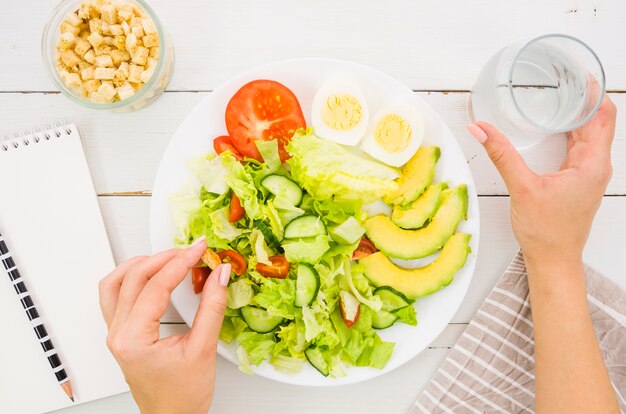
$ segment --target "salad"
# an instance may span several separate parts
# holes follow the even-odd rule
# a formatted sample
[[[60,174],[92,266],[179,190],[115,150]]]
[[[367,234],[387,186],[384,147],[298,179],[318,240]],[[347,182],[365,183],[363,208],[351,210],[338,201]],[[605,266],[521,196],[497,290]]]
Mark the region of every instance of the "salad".
[[[420,147],[423,133],[422,121],[415,109],[400,105],[391,106],[376,115],[370,127],[366,102],[356,85],[335,81],[321,87],[313,105],[313,127],[308,129],[297,97],[284,85],[267,79],[245,84],[228,103],[225,116],[228,133],[213,140],[215,153],[199,154],[187,164],[195,180],[170,197],[177,231],[176,246],[186,246],[205,235],[208,248],[201,265],[191,271],[194,291],[199,294],[211,270],[223,261],[232,263],[227,309],[219,338],[228,343],[235,341],[241,370],[252,374],[252,367],[268,360],[279,371],[297,373],[307,361],[324,376],[343,376],[347,366],[366,366],[382,369],[392,355],[395,343],[383,341],[377,332],[398,323],[418,325],[413,300],[434,292],[451,282],[454,273],[464,265],[469,249],[469,235],[454,232],[467,213],[467,191],[463,185],[448,189],[448,183],[433,183],[435,165],[441,153],[437,147]],[[443,248],[438,257],[425,267],[412,270],[395,265],[389,258],[413,259],[427,256]],[[367,206],[384,199],[393,209],[392,215],[367,215]],[[323,131],[323,138],[316,135],[318,130]]]

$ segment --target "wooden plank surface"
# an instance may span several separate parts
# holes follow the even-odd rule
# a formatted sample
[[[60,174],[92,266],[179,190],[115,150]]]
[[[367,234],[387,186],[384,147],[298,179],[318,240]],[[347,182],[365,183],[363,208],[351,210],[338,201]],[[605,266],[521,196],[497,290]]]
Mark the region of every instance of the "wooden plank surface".
[[[179,93],[167,93],[153,105],[139,112],[123,114],[96,111],[79,107],[59,94],[0,94],[0,123],[3,132],[20,131],[36,122],[45,123],[60,119],[72,120],[80,126],[87,157],[98,194],[126,194],[149,193],[163,152],[180,123],[206,93]],[[498,195],[507,194],[506,188],[484,151],[464,128],[469,121],[467,111],[468,93],[458,93],[422,92],[421,96],[436,110],[455,135],[464,152],[481,195]],[[626,94],[614,93],[610,95],[619,107],[617,130],[613,152],[614,177],[607,191],[611,195],[626,195]],[[557,169],[565,154],[565,141],[558,138],[547,140],[525,152],[524,156],[531,167],[540,172]]]
[[[153,0],[149,3],[154,7],[174,41],[177,57],[175,74],[170,85],[171,90],[210,90],[234,74],[268,62],[295,57],[327,57],[351,60],[385,71],[414,89],[425,90],[469,90],[475,77],[491,55],[510,42],[547,33],[563,32],[581,37],[595,49],[605,65],[610,89],[626,89],[626,55],[623,50],[626,3],[622,0],[550,0],[504,1],[482,0],[467,1],[449,0],[430,1],[396,0],[392,2],[369,0],[325,0],[303,1],[267,0],[213,0],[209,1],[179,0]],[[0,67],[0,91],[51,90],[52,85],[45,75],[39,48],[42,29],[57,0],[39,0],[36,7],[29,1],[6,2],[0,15],[2,63]]]

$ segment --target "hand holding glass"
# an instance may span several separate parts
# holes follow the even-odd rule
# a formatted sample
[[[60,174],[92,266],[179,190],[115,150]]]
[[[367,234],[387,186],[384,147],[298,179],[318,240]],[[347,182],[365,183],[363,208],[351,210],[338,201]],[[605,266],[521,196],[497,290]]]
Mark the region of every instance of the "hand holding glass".
[[[521,41],[507,46],[491,58],[480,73],[471,93],[470,112],[473,121],[486,121],[497,126],[519,150],[528,148],[549,135],[571,131],[587,123],[597,111],[605,94],[605,78],[602,64],[591,48],[581,41],[571,36],[559,34],[549,34],[531,40]]]

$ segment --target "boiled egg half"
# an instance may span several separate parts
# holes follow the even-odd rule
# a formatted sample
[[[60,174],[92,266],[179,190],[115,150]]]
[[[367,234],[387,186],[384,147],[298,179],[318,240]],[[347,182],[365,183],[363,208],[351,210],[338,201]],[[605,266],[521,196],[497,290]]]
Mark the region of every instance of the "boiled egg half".
[[[424,122],[422,114],[412,105],[404,104],[395,104],[384,108],[376,114],[371,123],[368,131],[360,146],[360,148],[374,158],[390,166],[399,167],[405,164],[414,154],[422,143],[424,132]]]
[[[366,133],[369,118],[369,114],[365,99],[359,88],[351,82],[340,80],[331,80],[321,86],[314,97],[312,111],[312,125],[317,136],[344,145],[354,146],[358,144]]]

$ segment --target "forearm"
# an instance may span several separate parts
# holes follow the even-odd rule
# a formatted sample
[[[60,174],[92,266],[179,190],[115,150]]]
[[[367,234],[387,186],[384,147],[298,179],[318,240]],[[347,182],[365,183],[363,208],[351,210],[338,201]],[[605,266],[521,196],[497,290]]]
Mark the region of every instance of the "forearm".
[[[536,408],[538,413],[554,413],[558,412],[577,413],[599,412],[608,413],[619,413],[618,405],[596,339],[588,309],[582,260],[570,260],[559,264],[552,260],[536,260],[528,256],[526,260],[529,277],[530,295],[535,335],[536,380]]]

